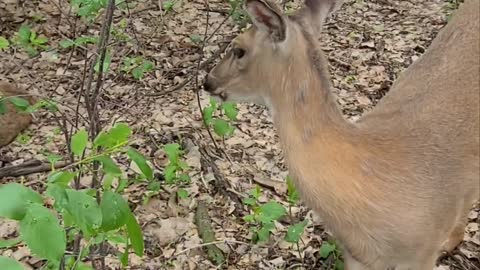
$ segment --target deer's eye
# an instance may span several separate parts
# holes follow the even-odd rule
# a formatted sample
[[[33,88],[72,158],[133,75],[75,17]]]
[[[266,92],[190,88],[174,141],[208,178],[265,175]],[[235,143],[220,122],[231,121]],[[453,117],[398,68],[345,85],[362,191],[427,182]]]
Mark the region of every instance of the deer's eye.
[[[245,50],[240,48],[234,48],[233,51],[234,56],[238,59],[241,59],[245,54]]]

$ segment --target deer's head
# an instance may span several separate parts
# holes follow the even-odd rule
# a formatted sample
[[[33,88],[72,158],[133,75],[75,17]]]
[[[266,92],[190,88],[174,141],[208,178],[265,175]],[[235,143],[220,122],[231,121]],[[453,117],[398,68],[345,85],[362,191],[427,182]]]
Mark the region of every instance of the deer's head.
[[[242,33],[233,40],[225,56],[209,73],[204,83],[204,89],[213,95],[225,100],[252,102],[264,104],[274,95],[280,95],[287,80],[294,80],[302,76],[304,72],[311,72],[312,65],[317,65],[318,58],[317,51],[312,46],[316,48],[316,44],[320,29],[325,19],[333,10],[341,5],[341,1],[329,0],[306,0],[305,7],[290,16],[285,15],[277,6],[268,0],[246,0],[244,7],[252,19],[253,25],[249,29]]]

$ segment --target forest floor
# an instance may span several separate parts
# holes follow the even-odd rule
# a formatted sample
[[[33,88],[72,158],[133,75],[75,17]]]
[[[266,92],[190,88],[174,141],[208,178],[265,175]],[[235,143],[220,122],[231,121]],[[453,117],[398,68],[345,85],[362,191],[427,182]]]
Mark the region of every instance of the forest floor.
[[[132,144],[152,161],[157,176],[162,174],[167,161],[162,145],[178,141],[185,150],[185,160],[190,167],[191,183],[185,187],[190,196],[179,201],[175,197],[175,187],[166,186],[146,201],[147,187],[145,183],[132,183],[124,193],[145,233],[146,251],[144,257],[130,256],[130,269],[334,269],[334,257],[319,259],[319,247],[332,237],[324,230],[321,220],[302,204],[291,206],[291,217],[275,223],[277,229],[266,243],[252,244],[250,226],[242,218],[249,213],[249,208],[240,202],[258,185],[262,186],[261,203],[273,200],[288,206],[285,181],[287,174],[277,136],[266,108],[250,104],[240,104],[234,134],[224,140],[213,135],[220,150],[216,150],[202,122],[195,92],[208,68],[219,60],[218,53],[241,29],[229,15],[229,2],[211,0],[208,7],[202,0],[178,1],[139,1],[127,11],[116,10],[114,24],[121,24],[121,18],[127,18],[124,32],[133,42],[112,42],[112,64],[106,77],[100,100],[102,126],[110,126],[119,121],[126,122],[134,131]],[[403,70],[420,57],[456,7],[455,1],[437,0],[359,0],[346,2],[341,9],[328,20],[323,32],[321,42],[328,59],[334,90],[344,114],[351,120],[357,119],[376,104]],[[74,119],[85,63],[85,54],[92,54],[94,46],[75,50],[67,49],[47,50],[34,57],[19,49],[0,51],[0,78],[14,82],[32,94],[55,99],[67,117]],[[41,0],[33,1],[1,0],[0,5],[0,36],[11,38],[24,22],[49,39],[49,47],[59,48],[59,42],[67,36],[98,33],[103,16],[99,16],[98,22],[89,26],[71,16],[68,0]],[[35,115],[34,124],[10,145],[0,150],[0,168],[23,163],[33,159],[45,161],[47,152],[63,156],[67,154],[65,139],[51,113],[40,112]],[[454,253],[440,260],[437,269],[480,269],[480,250],[479,211],[478,207],[471,212],[465,232],[465,240]],[[200,200],[206,205],[220,250],[226,255],[226,261],[220,268],[208,259],[195,222],[195,211]],[[128,55],[140,55],[154,63],[154,69],[138,81],[121,72],[118,59]],[[32,257],[24,245],[0,251],[0,255],[15,257],[33,270],[42,264]],[[306,218],[310,220],[298,246],[285,242],[284,237],[288,225]],[[47,172],[15,177],[0,178],[0,183],[20,181],[37,190],[43,190]],[[18,224],[0,218],[0,239],[18,235]],[[108,251],[105,260],[108,269],[120,269],[120,262],[114,249]],[[199,92],[201,107],[208,106],[210,97],[204,92]],[[211,38],[202,46],[205,30]],[[198,81],[196,75],[200,60],[202,64]],[[87,177],[81,185],[88,186],[92,180]],[[80,105],[79,114],[86,115],[86,109]],[[126,168],[130,164],[118,160]],[[286,8],[295,7],[289,3]]]

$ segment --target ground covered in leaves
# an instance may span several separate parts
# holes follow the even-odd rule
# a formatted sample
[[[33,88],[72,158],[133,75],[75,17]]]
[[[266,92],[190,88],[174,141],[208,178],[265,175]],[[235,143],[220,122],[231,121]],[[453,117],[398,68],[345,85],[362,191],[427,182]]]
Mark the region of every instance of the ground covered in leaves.
[[[270,117],[265,108],[241,103],[233,135],[223,139],[214,135],[218,149],[213,144],[202,122],[196,92],[206,70],[216,62],[230,40],[241,28],[229,14],[231,6],[227,2],[194,0],[169,2],[160,1],[138,1],[128,10],[116,10],[113,23],[124,30],[110,43],[112,64],[106,77],[100,101],[101,119],[104,126],[111,126],[117,122],[126,122],[134,131],[133,146],[150,158],[162,188],[156,192],[150,191],[144,182],[130,184],[125,193],[145,234],[146,254],[141,258],[131,254],[130,269],[333,269],[333,259],[319,259],[319,249],[330,237],[322,226],[322,220],[301,204],[290,207],[289,217],[275,223],[276,229],[268,242],[257,244],[252,243],[250,227],[243,219],[251,211],[242,202],[257,185],[262,186],[259,202],[277,201],[288,207],[285,180],[288,174]],[[423,53],[456,7],[455,1],[429,0],[368,0],[347,1],[340,11],[329,19],[322,36],[322,46],[328,58],[335,92],[345,115],[354,121],[383,97],[397,76]],[[67,118],[75,119],[79,92],[82,84],[86,58],[95,52],[95,47],[88,44],[74,50],[61,48],[60,43],[66,37],[99,34],[102,16],[90,27],[74,17],[67,0],[41,0],[35,1],[3,0],[0,4],[0,37],[14,36],[22,24],[27,23],[40,34],[48,38],[50,48],[33,57],[20,49],[0,50],[0,78],[13,81],[33,94],[55,99]],[[36,114],[34,124],[10,145],[0,150],[0,168],[36,160],[46,161],[47,152],[66,156],[66,144],[54,116],[42,111]],[[465,241],[456,252],[442,259],[437,269],[480,269],[480,251],[479,208],[471,212],[465,234]],[[175,186],[162,185],[162,174],[168,161],[162,146],[174,142],[180,143],[185,151],[184,159],[189,166],[190,184],[184,187],[188,194],[188,198],[178,199]],[[202,213],[212,226],[217,246],[226,257],[225,263],[219,268],[210,260],[197,229],[198,205],[204,206]],[[154,68],[139,80],[123,72],[115,59],[139,55],[152,62]],[[0,255],[15,257],[33,270],[41,265],[23,245],[0,251]],[[306,218],[310,221],[298,246],[284,241],[287,226]],[[38,190],[43,190],[46,173],[37,173],[18,177],[0,177],[1,184],[13,181],[22,182]],[[17,224],[0,219],[0,238],[6,239],[17,235]],[[107,269],[121,269],[115,250],[109,250],[106,255]],[[209,95],[200,92],[200,104],[204,107],[209,104]],[[86,108],[79,106],[79,118],[87,125]],[[89,186],[91,181],[86,176],[81,185]],[[288,2],[284,8],[291,9],[297,5]],[[118,160],[125,167],[132,167],[128,163]],[[121,35],[131,42],[122,41]]]

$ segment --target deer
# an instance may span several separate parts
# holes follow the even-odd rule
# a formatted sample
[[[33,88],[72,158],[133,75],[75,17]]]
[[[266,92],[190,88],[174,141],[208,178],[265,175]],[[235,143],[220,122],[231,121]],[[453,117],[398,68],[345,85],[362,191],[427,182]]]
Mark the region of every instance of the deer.
[[[225,54],[207,74],[202,88],[218,100],[264,105],[270,111],[288,169],[305,204],[316,212],[340,244],[346,270],[383,270],[387,269],[432,270],[443,252],[450,252],[462,242],[468,214],[480,196],[479,155],[480,44],[479,37],[480,5],[478,0],[466,0],[458,9],[451,20],[437,35],[424,54],[399,75],[389,90],[373,109],[365,113],[356,121],[345,119],[333,93],[326,59],[320,47],[321,29],[327,17],[343,5],[337,0],[306,0],[301,8],[291,15],[285,15],[276,4],[268,0],[245,0],[244,7],[253,24],[232,40]]]
[[[28,93],[23,89],[17,87],[12,84],[5,81],[0,81],[0,100],[4,98],[7,102],[3,103],[6,109],[4,113],[0,113],[0,148],[8,145],[17,137],[19,133],[23,131],[30,126],[33,120],[31,115],[27,113],[20,112],[8,101],[8,97],[12,97],[16,96],[21,97],[27,99],[30,104],[34,104],[34,100],[32,97],[28,97]]]

